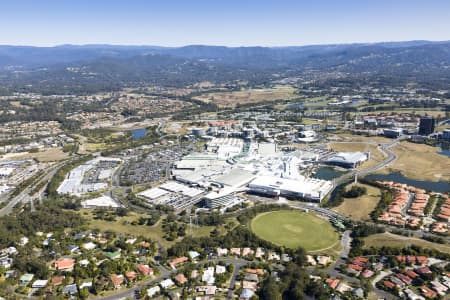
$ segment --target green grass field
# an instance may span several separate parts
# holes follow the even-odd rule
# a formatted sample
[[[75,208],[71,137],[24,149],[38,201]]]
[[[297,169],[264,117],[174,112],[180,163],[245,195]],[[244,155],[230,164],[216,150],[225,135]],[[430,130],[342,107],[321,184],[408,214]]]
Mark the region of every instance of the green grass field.
[[[251,228],[254,233],[261,238],[280,246],[284,246],[290,248],[296,248],[300,246],[309,251],[316,251],[333,247],[338,241],[339,236],[330,223],[317,217],[314,214],[297,211],[275,211],[261,214],[255,217],[251,223]]]

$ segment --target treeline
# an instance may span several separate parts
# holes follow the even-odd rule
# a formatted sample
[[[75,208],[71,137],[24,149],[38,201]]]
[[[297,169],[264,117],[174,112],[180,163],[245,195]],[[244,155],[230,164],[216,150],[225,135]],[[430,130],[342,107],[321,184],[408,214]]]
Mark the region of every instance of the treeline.
[[[298,300],[311,298],[318,299],[329,299],[330,292],[328,290],[320,281],[316,282],[309,277],[309,273],[304,268],[304,262],[305,253],[304,249],[300,248],[292,252],[293,260],[287,264],[285,268],[282,271],[278,272],[279,280],[277,280],[272,276],[268,276],[261,282],[259,291],[258,292],[259,299],[264,300],[289,300],[294,299]]]
[[[247,209],[237,216],[237,220],[242,224],[246,224],[250,222],[255,216],[263,212],[265,212],[277,210],[290,210],[294,209],[286,205],[266,204],[262,204],[264,205],[257,205],[251,208]]]
[[[178,242],[170,248],[168,250],[168,256],[184,256],[188,251],[193,250],[203,253],[209,249],[214,252],[217,247],[227,248],[238,247],[248,247],[253,248],[262,247],[266,249],[280,251],[281,248],[267,241],[261,239],[247,228],[243,226],[239,226],[229,232],[224,236],[208,237],[200,237],[196,238],[190,237],[185,237],[182,241]]]
[[[362,223],[353,228],[351,235],[352,238],[357,238],[366,237],[370,235],[382,233],[386,232],[385,231],[384,227]]]
[[[371,213],[370,215],[373,220],[377,220],[380,215],[385,211],[386,211],[394,199],[395,194],[393,190],[389,190],[385,188],[381,190],[381,194],[380,199],[376,207]]]
[[[51,201],[47,201],[35,211],[24,210],[16,215],[7,216],[0,218],[0,248],[11,246],[16,244],[21,237],[25,236],[30,238],[35,236],[36,231],[47,232],[62,232],[67,228],[76,228],[82,226],[84,223],[83,219],[75,212],[64,211],[61,206],[63,203]]]

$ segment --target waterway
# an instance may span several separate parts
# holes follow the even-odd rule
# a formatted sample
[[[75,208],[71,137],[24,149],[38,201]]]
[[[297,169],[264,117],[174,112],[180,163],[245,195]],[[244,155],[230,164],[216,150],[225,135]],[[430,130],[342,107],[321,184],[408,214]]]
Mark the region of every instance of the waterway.
[[[130,131],[130,132],[132,135],[132,139],[134,140],[138,140],[145,137],[147,132],[147,129],[145,128],[138,128],[140,129],[135,129]]]
[[[450,192],[450,183],[443,181],[436,182],[432,181],[428,181],[414,180],[406,177],[400,173],[392,173],[388,174],[375,174],[367,175],[365,178],[369,180],[392,181],[409,185],[427,190],[443,193]]]
[[[325,180],[332,180],[341,176],[345,173],[347,172],[343,171],[340,171],[332,167],[323,166],[318,168],[313,176],[315,178]]]

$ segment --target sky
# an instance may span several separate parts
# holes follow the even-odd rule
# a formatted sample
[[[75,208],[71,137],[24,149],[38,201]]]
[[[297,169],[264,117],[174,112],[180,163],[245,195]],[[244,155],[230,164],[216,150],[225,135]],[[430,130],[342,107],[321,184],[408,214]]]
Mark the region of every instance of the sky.
[[[278,46],[391,41],[422,40],[450,40],[450,0],[295,0],[103,0],[0,0],[0,44],[48,46],[67,44],[111,44],[177,46],[196,44],[233,46]]]

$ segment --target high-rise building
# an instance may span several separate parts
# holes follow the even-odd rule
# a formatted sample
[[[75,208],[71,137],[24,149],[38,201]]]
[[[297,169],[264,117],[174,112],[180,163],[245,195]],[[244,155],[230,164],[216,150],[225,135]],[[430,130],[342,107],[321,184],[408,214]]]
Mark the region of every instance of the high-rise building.
[[[424,116],[420,118],[419,129],[419,135],[429,135],[434,132],[435,126],[435,119],[431,116]]]

